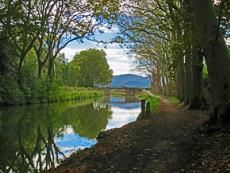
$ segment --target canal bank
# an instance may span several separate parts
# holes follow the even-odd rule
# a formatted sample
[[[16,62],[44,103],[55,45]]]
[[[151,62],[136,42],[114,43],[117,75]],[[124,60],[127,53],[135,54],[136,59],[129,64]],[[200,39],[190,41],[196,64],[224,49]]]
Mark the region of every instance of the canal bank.
[[[29,92],[26,94],[20,94],[16,93],[11,95],[6,98],[2,99],[0,95],[0,105],[1,107],[6,106],[29,105],[47,103],[55,103],[67,101],[72,101],[76,100],[81,101],[87,99],[97,98],[102,97],[104,96],[104,92],[94,88],[74,87],[62,86],[64,87],[51,87],[43,90],[37,91]]]

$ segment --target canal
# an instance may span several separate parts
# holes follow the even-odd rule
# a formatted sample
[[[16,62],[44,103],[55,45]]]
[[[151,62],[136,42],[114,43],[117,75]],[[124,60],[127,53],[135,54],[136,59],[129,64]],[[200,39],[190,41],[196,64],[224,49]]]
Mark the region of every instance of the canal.
[[[135,121],[140,112],[140,101],[134,97],[112,97],[102,98],[94,100],[77,101],[49,104],[2,108],[0,110],[0,172],[40,172],[41,170],[48,169],[56,165],[65,157],[66,157],[80,149],[89,148],[96,144],[97,142],[96,138],[101,131],[120,127],[131,122]]]

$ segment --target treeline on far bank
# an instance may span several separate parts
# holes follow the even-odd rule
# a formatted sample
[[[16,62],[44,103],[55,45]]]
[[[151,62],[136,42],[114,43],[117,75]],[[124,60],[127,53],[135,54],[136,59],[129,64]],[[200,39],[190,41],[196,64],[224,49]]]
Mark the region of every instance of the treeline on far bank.
[[[64,101],[76,99],[80,99],[93,98],[103,96],[103,92],[93,88],[96,87],[94,86],[109,84],[112,78],[112,72],[110,69],[105,57],[105,52],[102,50],[90,49],[76,54],[72,61],[67,62],[63,54],[60,54],[54,63],[54,74],[51,78],[48,74],[48,65],[45,65],[40,76],[38,76],[38,65],[35,51],[33,49],[29,51],[26,57],[22,68],[19,73],[17,64],[18,64],[16,55],[8,43],[0,42],[2,48],[0,51],[0,79],[1,83],[0,88],[0,105],[18,105],[23,104],[46,103]]]

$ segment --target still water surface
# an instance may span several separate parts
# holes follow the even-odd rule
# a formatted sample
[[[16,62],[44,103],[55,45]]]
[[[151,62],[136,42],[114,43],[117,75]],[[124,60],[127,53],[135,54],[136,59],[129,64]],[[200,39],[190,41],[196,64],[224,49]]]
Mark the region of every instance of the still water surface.
[[[67,157],[78,149],[89,148],[97,143],[96,138],[101,131],[122,126],[130,122],[135,121],[140,111],[140,103],[136,98],[130,97],[123,98],[117,97],[110,97],[97,100],[87,100],[80,102],[66,102],[57,104],[41,105],[34,105],[22,107],[2,108],[0,110],[0,172],[23,172],[38,172],[43,169],[47,169],[56,165],[63,157]]]

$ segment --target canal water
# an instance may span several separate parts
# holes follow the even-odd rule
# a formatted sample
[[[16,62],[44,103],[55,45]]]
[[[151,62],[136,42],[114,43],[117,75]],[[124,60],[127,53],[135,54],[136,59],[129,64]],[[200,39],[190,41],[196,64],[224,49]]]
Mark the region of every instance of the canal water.
[[[22,173],[31,172],[40,172],[41,170],[48,169],[56,165],[65,157],[80,149],[89,148],[96,144],[97,142],[96,138],[101,131],[119,127],[129,123],[135,121],[140,112],[140,103],[138,99],[133,97],[110,97],[94,100],[76,101],[59,103],[44,105],[36,105],[4,108],[0,108],[0,173],[11,172],[18,172]]]

